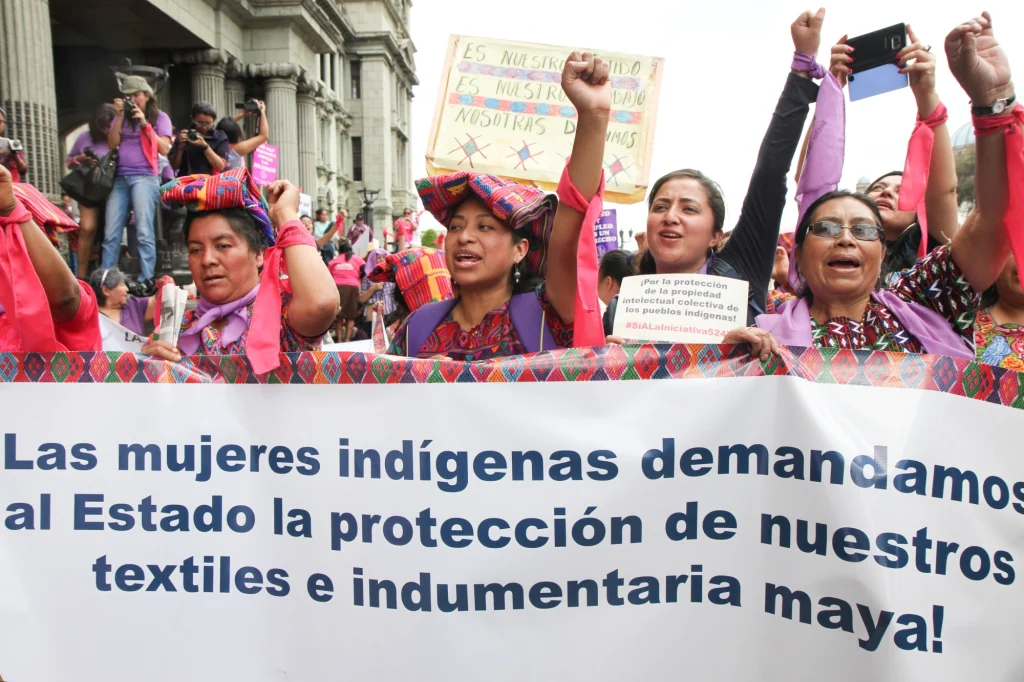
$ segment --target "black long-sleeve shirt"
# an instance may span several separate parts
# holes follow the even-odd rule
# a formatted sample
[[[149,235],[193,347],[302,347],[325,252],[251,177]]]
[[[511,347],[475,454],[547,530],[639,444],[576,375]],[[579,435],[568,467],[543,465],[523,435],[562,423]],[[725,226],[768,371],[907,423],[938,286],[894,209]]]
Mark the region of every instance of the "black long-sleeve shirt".
[[[716,258],[726,262],[744,279],[749,283],[750,301],[760,311],[748,310],[748,318],[752,318],[751,313],[764,311],[787,194],[787,178],[801,138],[811,103],[816,100],[818,86],[812,81],[790,73],[760,147],[756,163],[737,223],[728,241]]]

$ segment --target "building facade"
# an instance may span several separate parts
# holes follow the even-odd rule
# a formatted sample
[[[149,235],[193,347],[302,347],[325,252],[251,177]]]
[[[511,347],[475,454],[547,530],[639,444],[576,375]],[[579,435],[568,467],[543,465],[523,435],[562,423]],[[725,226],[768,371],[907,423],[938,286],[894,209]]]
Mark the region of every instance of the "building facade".
[[[191,103],[201,99],[212,103],[220,116],[234,115],[249,97],[266,100],[271,144],[279,148],[278,177],[290,179],[312,196],[314,208],[347,209],[353,215],[363,209],[361,190],[374,190],[373,221],[378,230],[416,204],[409,150],[412,87],[417,84],[413,46],[409,33],[409,0],[5,0],[0,3],[0,100],[8,113],[8,136],[22,139],[31,169],[26,179],[56,199],[68,134],[84,125],[99,105],[117,96],[117,74],[134,73],[150,77],[162,109],[169,113],[176,128],[189,126]]]

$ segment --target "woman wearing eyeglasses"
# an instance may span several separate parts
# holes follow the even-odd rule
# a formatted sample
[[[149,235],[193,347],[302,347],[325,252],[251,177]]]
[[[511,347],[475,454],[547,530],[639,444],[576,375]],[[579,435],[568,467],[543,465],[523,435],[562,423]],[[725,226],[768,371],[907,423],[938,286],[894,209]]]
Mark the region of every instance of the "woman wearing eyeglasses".
[[[1001,265],[991,255],[1005,246],[982,230],[960,229],[950,245],[941,246],[894,279],[887,288],[878,287],[885,251],[883,219],[876,204],[867,196],[839,190],[825,195],[809,207],[795,234],[795,255],[801,283],[795,300],[788,303],[780,313],[757,316],[755,327],[739,328],[725,337],[724,344],[749,343],[752,353],[765,360],[782,345],[938,354],[973,359],[974,353],[970,343],[980,294],[994,282]]]
[[[230,143],[227,135],[215,127],[217,113],[210,103],[199,101],[194,104],[191,111],[192,118],[189,129],[179,130],[178,138],[172,146],[168,156],[169,163],[179,177],[201,174],[207,175],[220,172],[226,169],[228,155],[230,151]]]
[[[1020,180],[1018,166],[1008,161],[1021,150],[1010,148],[1019,133],[1020,114],[1016,106],[1008,59],[993,34],[991,16],[985,13],[956,27],[946,38],[945,47],[951,73],[971,98],[973,119],[977,135],[975,179],[977,190],[976,214],[957,230],[950,243],[933,250],[910,269],[898,274],[884,289],[878,286],[885,254],[883,220],[876,204],[867,196],[842,191],[826,194],[809,207],[797,230],[795,255],[801,284],[797,299],[786,304],[780,313],[757,316],[756,327],[734,329],[723,342],[749,344],[752,353],[765,361],[783,345],[862,349],[949,355],[973,360],[976,354],[970,344],[981,293],[997,282],[1011,250],[1006,228],[1015,229],[1020,222],[1016,207],[1010,207],[1011,186]]]

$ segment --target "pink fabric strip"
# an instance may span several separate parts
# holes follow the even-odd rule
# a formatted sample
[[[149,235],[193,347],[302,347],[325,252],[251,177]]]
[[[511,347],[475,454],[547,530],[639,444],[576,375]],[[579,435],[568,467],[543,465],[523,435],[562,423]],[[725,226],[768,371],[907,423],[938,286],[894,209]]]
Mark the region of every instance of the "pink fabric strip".
[[[1005,138],[1008,185],[1008,202],[1004,219],[1012,251],[1018,264],[1024,263],[1024,137],[1024,107],[1017,106],[1010,112],[1000,116],[973,117],[976,136],[983,136],[1001,131]],[[1018,268],[1018,275],[1024,287],[1024,268]]]
[[[293,220],[286,223],[279,229],[276,244],[265,251],[260,290],[257,295],[246,342],[246,353],[255,372],[260,374],[275,370],[280,364],[280,338],[282,323],[282,301],[280,276],[285,249],[291,246],[304,245],[316,248],[316,242],[299,220]]]
[[[934,128],[946,123],[948,116],[946,107],[941,103],[926,120],[918,119],[908,145],[908,149],[899,197],[898,208],[902,211],[916,210],[918,223],[921,230],[922,236],[918,252],[918,259],[928,254],[928,227],[925,204],[925,196],[928,184],[934,143]]]
[[[59,348],[49,304],[41,281],[32,264],[21,229],[38,229],[29,211],[18,200],[10,216],[0,217],[0,301],[11,324],[20,337],[21,350],[25,352],[56,352]]]
[[[584,214],[577,249],[577,285],[574,312],[574,336],[573,347],[602,346],[605,341],[597,295],[598,265],[594,227],[602,212],[605,183],[603,170],[598,190],[590,202],[586,201],[570,179],[567,160],[557,191],[559,200],[571,208]]]

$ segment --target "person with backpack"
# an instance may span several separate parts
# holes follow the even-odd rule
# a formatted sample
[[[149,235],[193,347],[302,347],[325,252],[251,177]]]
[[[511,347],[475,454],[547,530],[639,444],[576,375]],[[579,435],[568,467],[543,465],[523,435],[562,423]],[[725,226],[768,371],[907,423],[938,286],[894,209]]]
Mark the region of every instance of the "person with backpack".
[[[720,186],[699,170],[681,169],[664,175],[651,186],[647,199],[649,213],[646,228],[646,245],[632,259],[634,274],[704,274],[744,280],[749,284],[747,322],[752,325],[756,316],[765,312],[767,293],[772,274],[780,225],[786,201],[788,175],[809,111],[819,89],[812,81],[812,71],[824,75],[824,68],[815,63],[825,11],[805,12],[790,26],[795,52],[792,67],[770,123],[762,142],[737,223],[724,247],[725,202]],[[613,328],[617,300],[612,300],[607,313],[605,329]],[[608,342],[621,343],[622,339],[609,335]]]
[[[108,131],[115,117],[115,110],[113,104],[103,104],[99,108],[86,130],[79,134],[67,156],[66,165],[69,170],[82,166],[94,166],[110,152],[108,140]],[[100,204],[89,202],[79,199],[80,222],[77,253],[77,276],[84,280],[88,275],[96,235],[101,233],[99,229],[102,225],[105,212],[105,202]]]
[[[413,312],[397,332],[388,353],[419,358],[443,357],[456,360],[473,361],[567,347],[574,343],[574,320],[577,302],[577,246],[592,204],[600,205],[603,188],[603,154],[611,104],[609,65],[594,55],[574,53],[568,57],[561,78],[562,88],[578,115],[573,151],[559,185],[559,199],[540,190],[486,174],[461,172],[419,180],[417,188],[425,208],[448,230],[442,251],[455,288],[454,299],[428,304]],[[592,309],[597,316],[596,290]]]

